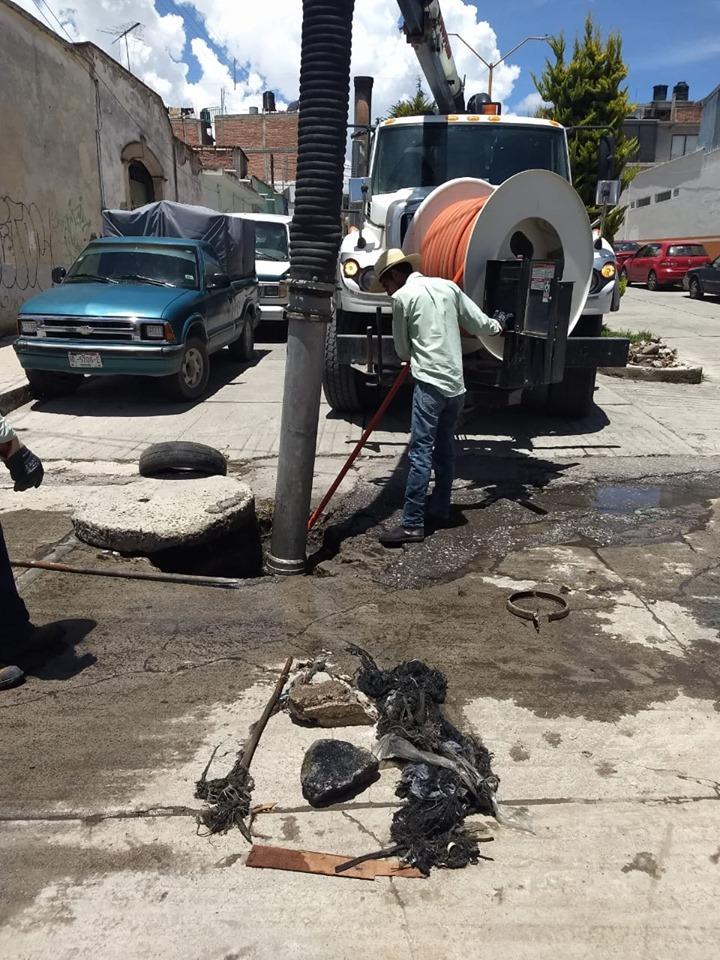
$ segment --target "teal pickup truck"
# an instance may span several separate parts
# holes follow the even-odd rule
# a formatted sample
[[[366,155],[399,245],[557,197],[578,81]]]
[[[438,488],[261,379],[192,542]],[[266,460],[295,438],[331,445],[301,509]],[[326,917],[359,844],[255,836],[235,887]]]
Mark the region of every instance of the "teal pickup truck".
[[[85,375],[143,375],[161,378],[171,398],[188,402],[201,398],[207,389],[211,355],[227,345],[232,356],[244,362],[253,357],[255,328],[260,319],[257,278],[254,267],[254,237],[250,238],[249,272],[228,274],[228,259],[218,256],[218,245],[203,240],[163,236],[110,236],[90,242],[67,271],[57,267],[53,272],[54,287],[24,303],[18,317],[18,338],[14,345],[35,397],[45,398],[71,392],[79,386]]]

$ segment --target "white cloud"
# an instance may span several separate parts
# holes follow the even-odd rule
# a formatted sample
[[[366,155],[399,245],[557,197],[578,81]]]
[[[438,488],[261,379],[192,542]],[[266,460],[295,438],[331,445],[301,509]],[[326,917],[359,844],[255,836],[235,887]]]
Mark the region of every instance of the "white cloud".
[[[124,49],[102,30],[139,21],[143,24],[142,37],[129,39],[131,67],[133,72],[162,96],[169,105],[218,108],[223,87],[227,111],[244,112],[251,106],[260,106],[263,89],[274,89],[279,106],[298,97],[302,7],[298,0],[242,0],[242,16],[238,16],[238,6],[223,0],[195,0],[186,3],[187,20],[175,14],[159,15],[152,0],[69,0],[64,8],[49,0],[73,40],[90,40],[124,63]],[[375,76],[373,116],[383,115],[394,101],[412,94],[421,71],[412,49],[397,26],[399,12],[396,0],[361,0],[355,6],[352,73]],[[488,61],[500,57],[495,33],[486,21],[478,20],[476,6],[463,0],[442,0],[447,31],[458,33]],[[466,89],[468,95],[487,88],[487,71],[480,61],[456,38],[451,39],[459,74],[467,76]],[[502,64],[494,71],[494,98],[507,100],[520,73],[518,66]],[[188,83],[188,65],[182,61],[187,34],[202,74],[197,82]],[[197,24],[203,19],[211,41],[226,53],[222,61],[205,41],[195,36]],[[42,9],[54,23],[42,0],[17,0],[37,17]],[[235,88],[228,64],[234,57],[243,76]]]
[[[522,116],[534,116],[541,107],[550,106],[536,90],[528,94],[517,103],[510,107],[510,112],[515,115]]]

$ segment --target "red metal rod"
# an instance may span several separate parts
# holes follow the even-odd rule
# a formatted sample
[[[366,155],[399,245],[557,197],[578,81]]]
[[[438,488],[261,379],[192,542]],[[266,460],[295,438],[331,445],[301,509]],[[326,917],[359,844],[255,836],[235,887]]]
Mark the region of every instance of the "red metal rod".
[[[339,473],[318,506],[309,518],[307,527],[308,533],[316,523],[327,505],[384,414],[409,373],[409,364],[404,364],[401,368],[400,372],[387,395],[375,414]]]

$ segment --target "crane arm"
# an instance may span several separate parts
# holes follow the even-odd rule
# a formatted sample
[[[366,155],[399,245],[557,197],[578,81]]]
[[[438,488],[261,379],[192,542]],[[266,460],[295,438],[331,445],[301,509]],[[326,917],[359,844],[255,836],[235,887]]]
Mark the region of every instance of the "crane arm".
[[[407,40],[413,47],[440,113],[444,114],[461,112],[465,109],[463,83],[458,74],[440,9],[439,0],[397,0],[403,19],[403,30]]]

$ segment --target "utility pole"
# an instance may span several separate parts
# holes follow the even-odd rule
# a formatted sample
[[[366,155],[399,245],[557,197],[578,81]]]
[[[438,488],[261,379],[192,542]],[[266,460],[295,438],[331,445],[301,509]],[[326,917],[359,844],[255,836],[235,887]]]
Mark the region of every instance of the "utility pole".
[[[452,36],[458,38],[487,68],[489,73],[488,84],[488,95],[492,100],[492,95],[493,73],[494,69],[502,63],[516,51],[526,43],[530,41],[547,41],[550,35],[536,36],[529,36],[523,39],[510,50],[496,61],[492,63],[487,62],[459,33],[448,33],[448,36]]]

